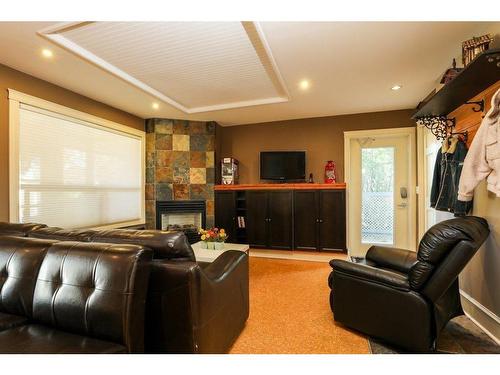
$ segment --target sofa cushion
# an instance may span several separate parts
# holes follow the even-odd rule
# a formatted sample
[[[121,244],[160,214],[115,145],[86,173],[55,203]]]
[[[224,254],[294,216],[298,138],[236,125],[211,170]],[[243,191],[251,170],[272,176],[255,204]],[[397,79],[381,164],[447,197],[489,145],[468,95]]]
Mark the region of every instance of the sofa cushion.
[[[30,324],[6,330],[0,332],[0,353],[9,353],[14,354],[23,353],[46,354],[67,354],[72,353],[85,354],[100,354],[123,353],[127,353],[127,348],[123,345],[111,342],[78,335],[62,331],[41,325],[34,324]]]
[[[0,236],[0,312],[16,315],[23,316],[30,318],[32,315],[32,303],[36,280],[38,273],[47,251],[55,241],[51,240],[41,240],[9,236]]]
[[[154,230],[137,230],[115,229],[107,230],[97,231],[92,240],[98,242],[120,243],[135,244],[151,248],[154,252],[154,259],[171,259],[195,261],[195,257],[194,252],[183,232]]]
[[[26,324],[30,321],[27,317],[11,314],[4,313],[0,312],[0,331],[1,331]]]
[[[26,237],[28,233],[36,229],[45,227],[47,226],[43,224],[31,223],[14,223],[0,222],[0,235],[9,235],[13,236]]]
[[[149,273],[149,264],[152,258],[152,251],[137,245],[92,243],[63,241],[55,244],[48,250],[38,274],[33,300],[33,317],[35,321],[63,330],[125,345],[130,352],[139,352],[143,350],[144,311]]]

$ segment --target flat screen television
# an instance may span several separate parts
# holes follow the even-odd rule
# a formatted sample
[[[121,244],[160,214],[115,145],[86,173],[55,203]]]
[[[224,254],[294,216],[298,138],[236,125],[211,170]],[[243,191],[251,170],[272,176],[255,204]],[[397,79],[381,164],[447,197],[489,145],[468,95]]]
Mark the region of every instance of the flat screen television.
[[[305,182],[305,151],[268,151],[260,153],[260,180],[268,180],[286,182]]]

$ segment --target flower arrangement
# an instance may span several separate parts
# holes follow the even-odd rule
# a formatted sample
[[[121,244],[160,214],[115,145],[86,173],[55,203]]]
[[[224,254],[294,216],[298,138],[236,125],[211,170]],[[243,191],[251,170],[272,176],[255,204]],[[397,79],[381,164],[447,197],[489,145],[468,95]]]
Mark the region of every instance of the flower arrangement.
[[[215,228],[205,229],[201,228],[198,233],[201,235],[202,246],[205,248],[214,249],[222,249],[225,241],[227,240],[228,236],[223,228],[219,228],[213,227]]]

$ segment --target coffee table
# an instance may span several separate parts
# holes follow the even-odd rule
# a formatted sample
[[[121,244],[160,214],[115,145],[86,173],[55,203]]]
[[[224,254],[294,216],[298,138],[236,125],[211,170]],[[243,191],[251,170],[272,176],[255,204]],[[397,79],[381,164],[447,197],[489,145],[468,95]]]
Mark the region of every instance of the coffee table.
[[[224,245],[224,249],[220,250],[209,249],[205,249],[201,247],[202,241],[200,241],[191,245],[195,254],[196,260],[202,262],[212,262],[219,256],[226,251],[231,250],[235,250],[244,252],[248,254],[249,250],[249,245],[245,244],[225,243]]]

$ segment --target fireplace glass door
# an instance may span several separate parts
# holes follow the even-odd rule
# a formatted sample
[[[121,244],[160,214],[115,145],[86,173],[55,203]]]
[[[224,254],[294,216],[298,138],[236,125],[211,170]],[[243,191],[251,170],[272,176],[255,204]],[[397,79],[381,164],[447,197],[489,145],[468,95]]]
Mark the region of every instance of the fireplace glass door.
[[[195,212],[191,213],[187,212],[169,212],[161,214],[161,230],[190,231],[198,231],[202,226],[202,214],[199,212]]]

